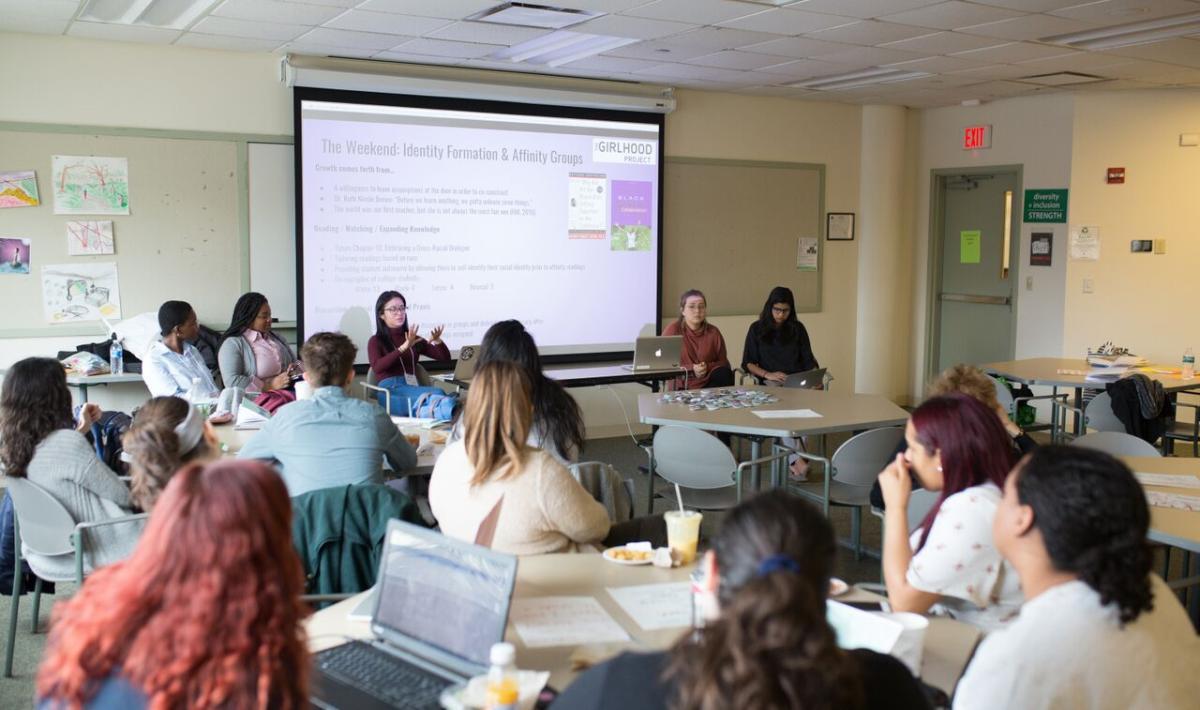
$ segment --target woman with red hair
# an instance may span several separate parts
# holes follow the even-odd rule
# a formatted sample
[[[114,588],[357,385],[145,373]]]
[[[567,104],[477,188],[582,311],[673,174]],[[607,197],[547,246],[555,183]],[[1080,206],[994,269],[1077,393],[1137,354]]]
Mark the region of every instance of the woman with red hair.
[[[1016,572],[998,553],[992,539],[993,520],[1002,497],[1003,483],[1016,460],[1011,440],[994,411],[970,396],[955,394],[930,398],[913,412],[904,432],[908,448],[878,476],[886,505],[884,529],[883,565],[889,603],[893,610],[924,613],[937,604],[951,616],[988,629],[995,628],[1014,617],[1023,599]],[[940,495],[919,526],[909,534],[907,516],[913,476],[929,491],[940,491]]]
[[[244,461],[222,461],[205,465],[191,464],[175,474],[158,501],[133,556],[93,573],[73,599],[56,606],[46,655],[37,677],[37,693],[47,707],[260,708],[295,708],[307,705],[308,654],[301,620],[307,612],[299,598],[303,588],[303,571],[291,543],[291,504],[280,476],[264,464]]]

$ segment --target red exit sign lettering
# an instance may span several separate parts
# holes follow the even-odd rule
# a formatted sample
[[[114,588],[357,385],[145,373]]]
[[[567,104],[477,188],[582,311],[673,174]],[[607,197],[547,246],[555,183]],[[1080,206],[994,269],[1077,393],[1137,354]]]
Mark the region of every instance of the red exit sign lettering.
[[[991,143],[992,125],[978,125],[976,126],[969,126],[964,129],[963,136],[963,150],[971,150],[986,149],[991,147]]]

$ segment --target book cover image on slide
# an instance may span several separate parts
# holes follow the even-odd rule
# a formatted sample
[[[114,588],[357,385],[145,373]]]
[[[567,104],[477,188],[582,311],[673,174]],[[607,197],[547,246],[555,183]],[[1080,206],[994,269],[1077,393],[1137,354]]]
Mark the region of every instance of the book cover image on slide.
[[[652,183],[645,181],[634,181],[612,180],[611,185],[612,204],[611,251],[650,251],[652,244],[651,212],[652,206]]]
[[[568,239],[594,239],[603,240],[607,232],[607,178],[604,174],[570,173],[569,181]]]

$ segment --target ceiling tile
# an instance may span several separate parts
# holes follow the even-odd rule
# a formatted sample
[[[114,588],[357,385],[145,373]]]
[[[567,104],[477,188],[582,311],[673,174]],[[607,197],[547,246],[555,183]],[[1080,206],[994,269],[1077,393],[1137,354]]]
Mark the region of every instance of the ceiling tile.
[[[1181,67],[1153,61],[1142,60],[1125,57],[1118,57],[1127,60],[1122,63],[1103,68],[1103,75],[1116,78],[1147,80],[1171,71],[1177,70]],[[1117,59],[1117,55],[1108,55]]]
[[[1092,21],[1105,25],[1122,24],[1143,21],[1178,14],[1195,12],[1200,9],[1195,3],[1184,0],[1104,0],[1051,11],[1051,15]]]
[[[0,10],[0,31],[7,32],[17,32],[37,34],[50,34],[55,35],[62,34],[71,20],[64,18],[57,19],[49,18],[24,17],[17,13],[10,13]]]
[[[237,37],[209,35],[193,32],[188,32],[175,41],[174,45],[210,49],[250,52],[270,52],[281,46],[281,41],[266,39],[256,39]]]
[[[368,0],[357,7],[362,10],[397,13],[458,20],[499,4],[498,0]]]
[[[571,31],[576,31],[638,39],[656,39],[698,28],[698,25],[694,24],[615,15],[608,15],[571,27]]]
[[[1061,71],[1069,71],[1107,75],[1103,70],[1106,68],[1129,62],[1129,58],[1099,53],[1080,52],[1076,54],[1064,56],[1045,58],[1021,62],[1022,66],[1029,67],[1029,74],[1049,73]]]
[[[221,17],[209,16],[192,26],[191,30],[205,34],[218,35],[224,35],[256,39],[266,39],[277,40],[281,42],[293,39],[311,30],[311,27],[293,24],[252,22]]]
[[[458,57],[463,59],[484,57],[493,53],[497,49],[495,45],[477,44],[433,39],[419,38],[405,43],[397,47],[393,47],[391,50],[411,54],[419,54],[448,57]]]
[[[685,19],[699,24],[712,25],[725,21],[757,13],[763,7],[743,2],[732,2],[728,0],[659,0],[624,11],[626,15],[656,19],[673,20]]]
[[[1097,28],[1094,23],[1042,14],[1032,14],[1026,16],[966,27],[958,29],[960,33],[1013,40],[1034,40],[1045,37]]]
[[[970,0],[978,4],[988,5],[1027,12],[1040,13],[1078,5],[1097,0]]]
[[[1044,45],[1025,42],[1014,42],[1007,44],[983,49],[954,53],[954,56],[986,62],[1007,63],[1013,63],[1048,57],[1070,55],[1077,51],[1065,47]]]
[[[794,98],[813,93],[809,90],[796,87],[776,85],[755,85],[753,86],[741,87],[734,90],[736,93],[752,95],[790,98]]]
[[[159,28],[77,21],[68,28],[67,34],[72,36],[116,41],[157,44],[170,44],[180,35],[180,31]]]
[[[822,53],[826,54],[841,50],[854,48],[856,45],[823,41],[804,37],[788,37],[755,45],[751,45],[741,48],[745,51],[797,58],[807,58]]]
[[[1022,94],[1033,93],[1046,90],[1045,88],[1032,84],[1010,81],[992,81],[965,87],[974,93],[995,97],[1013,96]]]
[[[651,0],[555,0],[551,2],[542,3],[561,8],[587,10],[608,13],[620,13],[646,4]]]
[[[351,10],[322,25],[329,28],[414,36],[419,36],[447,25],[449,21],[444,19],[357,10]]]
[[[1183,38],[1178,38],[1145,45],[1107,50],[1107,54],[1141,59],[1191,67],[1200,67],[1200,41]]]
[[[406,38],[396,35],[325,28],[316,28],[296,38],[298,42],[314,44],[319,44],[343,47],[354,47],[379,51],[391,49],[403,42]]]
[[[1147,81],[1125,80],[1113,80],[1111,81],[1099,82],[1072,87],[1073,91],[1083,92],[1100,91],[1127,90],[1135,90],[1156,89],[1161,88],[1160,84]]]
[[[789,35],[798,35],[855,22],[854,18],[779,8],[757,13],[734,20],[717,23],[722,26],[740,29],[768,32]]]
[[[510,46],[549,34],[552,30],[536,28],[510,26],[476,22],[456,22],[424,35],[433,38],[474,43]]]
[[[601,55],[589,57],[564,65],[564,68],[601,71],[607,71],[615,73],[627,73],[642,70],[661,63],[661,61],[653,61],[623,57]]]
[[[803,59],[761,68],[754,72],[759,75],[776,75],[791,81],[820,76],[831,75],[843,70],[844,66],[816,60]]]
[[[767,66],[779,64],[779,57],[738,51],[722,51],[690,59],[685,63],[714,67],[745,70],[752,70]]]
[[[606,55],[641,59],[654,60],[658,62],[675,61],[684,61],[692,58],[710,54],[712,50],[703,47],[687,46],[672,43],[668,40],[658,40],[635,43],[611,50],[605,53]]]
[[[936,4],[942,0],[808,0],[800,6],[807,11],[826,13],[859,18],[872,18],[931,5]]]
[[[330,6],[332,7],[351,8],[362,2],[364,0],[282,0],[283,2]]]
[[[876,47],[855,47],[850,49],[842,50],[833,53],[814,55],[818,60],[841,64],[852,64],[858,66],[870,66],[895,63],[919,58],[921,56],[914,53]]]
[[[345,9],[337,7],[283,2],[275,0],[226,0],[213,11],[212,15],[259,22],[272,22],[281,21],[294,24],[317,26],[341,14]]]
[[[866,46],[874,46],[886,43],[928,35],[930,31],[928,29],[873,20],[865,20],[808,34],[807,36],[815,39],[840,42]]]
[[[8,29],[8,22],[23,18],[30,19],[72,19],[80,5],[79,0],[41,0],[34,2],[27,0],[0,0],[0,19],[5,20],[4,29]]]
[[[887,21],[918,26],[950,30],[973,25],[1021,16],[1020,12],[989,6],[972,4],[955,0],[934,5],[884,16]]]
[[[916,38],[887,43],[881,46],[928,54],[948,54],[967,50],[998,46],[1006,43],[1002,40],[981,37],[953,32],[936,32]]]
[[[710,52],[737,48],[782,38],[781,35],[768,33],[747,31],[717,27],[708,27],[670,36],[665,41],[681,46],[703,48]]]
[[[950,74],[974,78],[978,81],[1013,79],[1029,75],[1030,73],[1027,65],[999,64],[989,64],[979,67],[951,71]]]
[[[937,56],[929,58],[891,64],[893,68],[941,74],[945,73],[989,66],[989,64],[984,62],[969,60],[951,56]]]
[[[639,72],[634,72],[635,75],[650,75],[675,79],[695,79],[727,83],[736,83],[751,84],[760,83],[751,73],[732,70],[675,63],[665,63]]]
[[[459,65],[467,61],[460,58],[448,57],[438,57],[430,55],[411,54],[395,51],[385,51],[373,55],[371,59],[401,63],[425,65],[441,65],[446,66]]]

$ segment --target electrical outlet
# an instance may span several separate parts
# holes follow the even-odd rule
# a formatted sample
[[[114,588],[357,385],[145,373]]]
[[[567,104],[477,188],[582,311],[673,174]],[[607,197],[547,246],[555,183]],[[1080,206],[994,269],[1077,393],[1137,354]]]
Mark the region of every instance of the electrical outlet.
[[[1027,276],[1025,282],[1025,286],[1027,291],[1033,291],[1033,280],[1032,276]]]
[[[1082,292],[1085,294],[1090,294],[1094,293],[1094,282],[1092,278],[1084,278],[1082,282]]]

